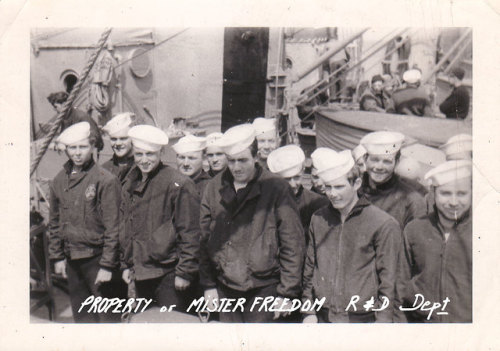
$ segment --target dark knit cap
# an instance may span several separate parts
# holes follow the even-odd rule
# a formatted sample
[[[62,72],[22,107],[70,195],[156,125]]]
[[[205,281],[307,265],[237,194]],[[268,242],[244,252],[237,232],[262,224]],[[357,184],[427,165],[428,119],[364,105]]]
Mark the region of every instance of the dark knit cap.
[[[47,98],[48,101],[53,105],[56,103],[60,103],[60,104],[64,103],[67,99],[68,98],[68,94],[66,92],[60,91],[62,92],[57,92],[50,94]]]
[[[371,80],[371,82],[372,84],[377,81],[381,81],[383,84],[384,80],[382,76],[377,74],[378,75],[373,76]]]
[[[465,70],[460,67],[456,67],[451,70],[451,74],[452,74],[457,78],[460,80],[462,80],[463,79],[465,75]]]

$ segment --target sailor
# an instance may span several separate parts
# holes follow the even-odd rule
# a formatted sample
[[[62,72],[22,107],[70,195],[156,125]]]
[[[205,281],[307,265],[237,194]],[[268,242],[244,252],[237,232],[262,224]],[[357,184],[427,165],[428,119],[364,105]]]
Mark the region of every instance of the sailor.
[[[197,189],[201,196],[206,185],[206,184],[211,178],[209,174],[203,170],[204,151],[206,146],[206,138],[189,134],[179,139],[177,143],[173,145],[173,148],[176,153],[176,159],[178,170],[183,174],[191,178],[195,184]]]
[[[413,306],[417,294],[423,295],[426,300],[447,305],[441,309],[447,313],[431,314],[421,309],[406,312],[409,322],[453,322],[468,323],[472,322],[472,215],[471,211],[472,195],[472,164],[470,160],[454,160],[443,163],[425,174],[425,178],[431,182],[431,190],[434,194],[435,202],[434,211],[427,216],[410,222],[404,230],[405,244],[408,260],[406,270],[407,276],[410,280],[405,289],[405,303],[407,307]]]
[[[303,151],[299,146],[291,144],[279,148],[271,152],[268,157],[267,162],[270,171],[283,177],[289,184],[293,190],[299,211],[302,224],[305,232],[308,230],[311,218],[314,212],[328,204],[328,200],[324,197],[309,190],[304,188],[302,184],[302,179],[304,168],[305,155]]]
[[[444,145],[440,146],[440,149],[444,151],[447,160],[458,160],[462,159],[467,160],[472,160],[472,136],[468,134],[459,134],[450,138]]]
[[[91,295],[110,297],[107,286],[112,277],[113,271],[118,268],[118,247],[120,192],[120,183],[115,176],[94,162],[93,155],[95,139],[91,135],[89,122],[80,122],[70,126],[62,132],[57,141],[64,146],[69,160],[64,164],[63,169],[56,176],[50,186],[49,255],[54,264],[55,273],[59,274],[68,279],[69,296],[75,322],[92,322],[107,321],[102,315],[96,313],[78,312],[83,302]]]
[[[134,164],[134,159],[132,153],[132,143],[130,137],[128,136],[128,132],[132,125],[135,118],[135,115],[129,112],[125,112],[117,115],[110,120],[102,129],[109,138],[111,147],[113,151],[113,155],[111,159],[104,163],[102,166],[116,176],[123,185],[127,176]]]
[[[152,299],[161,306],[176,306],[175,310],[185,312],[193,284],[198,279],[199,227],[199,194],[192,180],[178,171],[163,164],[160,159],[161,150],[168,142],[168,137],[161,129],[148,125],[139,125],[131,128],[128,133],[132,141],[135,166],[128,176],[122,191],[122,226],[120,232],[120,243],[122,254],[123,280],[128,284],[135,280],[137,297]]]
[[[447,161],[454,160],[472,160],[472,136],[469,134],[458,134],[448,139],[447,142],[439,147],[445,154]],[[434,192],[428,192],[425,197],[428,209],[428,213],[431,213],[433,211],[435,202],[434,197]]]
[[[384,90],[384,80],[382,76],[377,74],[372,77],[371,83],[371,87],[364,92],[360,100],[360,110],[366,111],[379,112],[385,112],[390,106],[390,98],[386,94]]]
[[[336,154],[336,151],[325,147],[319,147],[315,151],[311,153],[312,166],[311,173],[311,180],[312,184],[311,191],[318,194],[326,197],[324,184],[318,175],[318,171],[322,166],[322,160],[327,159],[328,155],[332,156]]]
[[[361,139],[360,143],[367,150],[367,154],[365,155],[366,173],[363,177],[363,182],[360,192],[363,195],[372,203],[388,213],[396,219],[400,225],[402,229],[412,220],[418,218],[426,214],[426,206],[422,195],[406,182],[402,182],[395,170],[401,156],[400,149],[404,140],[404,135],[396,132],[382,131],[378,131],[367,134]]]
[[[403,180],[394,172],[401,156],[401,147],[405,137],[401,133],[385,131],[377,131],[365,135],[359,143],[366,148],[365,162],[367,170],[363,177],[363,181],[359,193],[373,204],[394,217],[400,226],[401,230],[412,220],[424,216],[427,212],[427,206],[423,196],[408,182]],[[403,314],[399,309],[403,292],[402,274],[402,270],[398,268],[395,299],[394,303],[395,309],[395,320],[399,322],[405,321]],[[402,266],[404,251],[400,249],[398,267]],[[402,243],[402,236],[399,241]]]
[[[462,68],[458,67],[452,69],[449,78],[449,84],[454,88],[450,94],[439,106],[440,111],[446,115],[446,118],[455,119],[465,119],[469,113],[470,97],[468,89],[463,84],[463,80],[465,72]]]
[[[71,108],[67,114],[65,118],[63,118],[61,125],[61,131],[63,131],[70,126],[76,123],[83,122],[88,122],[90,126],[92,138],[96,141],[94,146],[97,151],[101,151],[104,145],[101,134],[99,128],[97,124],[88,113],[77,108]],[[62,91],[60,92],[51,93],[47,98],[47,99],[57,113],[59,113],[63,111],[65,103],[69,96],[67,92]]]
[[[352,150],[352,155],[356,165],[361,173],[361,177],[366,171],[366,167],[364,157],[365,156],[367,151],[366,150],[362,145],[358,145],[353,149]]]
[[[227,165],[227,159],[222,149],[217,143],[223,135],[224,134],[217,132],[208,135],[206,138],[207,143],[205,152],[206,156],[209,166],[209,170],[208,172],[211,177],[213,177],[222,171],[226,169]]]
[[[312,311],[305,314],[304,323],[327,322],[392,322],[397,261],[400,245],[401,229],[395,219],[363,198],[358,198],[357,190],[361,187],[360,173],[354,162],[350,150],[346,150],[321,160],[325,155],[320,155],[320,161],[326,166],[317,173],[325,184],[329,205],[318,210],[312,217],[309,229],[309,241],[306,257],[303,281],[303,300],[311,301],[326,297],[326,302],[318,313]],[[358,296],[361,304],[371,300],[374,308],[379,309],[386,306],[382,311],[378,312],[350,305],[353,296]]]
[[[395,173],[400,177],[400,181],[405,184],[416,190],[419,194],[423,196],[426,203],[427,213],[429,210],[429,205],[427,201],[429,197],[428,188],[423,185],[421,181],[422,176],[421,173],[421,165],[419,161],[412,157],[408,156],[401,156],[399,161],[395,169]]]
[[[269,118],[259,117],[254,120],[252,124],[255,130],[257,143],[258,143],[258,161],[262,168],[268,168],[266,160],[271,151],[275,150],[279,145],[279,141],[276,126],[276,118]]]
[[[258,163],[257,148],[254,128],[249,124],[243,124],[227,129],[220,143],[228,159],[228,169],[220,173],[207,184],[202,201],[201,214],[202,241],[200,259],[200,276],[205,298],[213,308],[213,299],[226,298],[245,298],[244,311],[237,310],[229,313],[222,312],[219,314],[221,322],[269,322],[286,312],[274,312],[257,308],[251,309],[252,303],[261,297],[275,297],[274,303],[290,307],[283,298],[299,298],[301,291],[301,280],[304,252],[304,235],[293,192],[285,180],[262,168]]]
[[[392,98],[394,103],[394,107],[397,114],[402,114],[418,116],[433,116],[433,113],[428,95],[422,87],[420,87],[422,73],[417,69],[412,69],[407,71],[403,75],[403,79],[406,84],[406,87],[394,91]]]

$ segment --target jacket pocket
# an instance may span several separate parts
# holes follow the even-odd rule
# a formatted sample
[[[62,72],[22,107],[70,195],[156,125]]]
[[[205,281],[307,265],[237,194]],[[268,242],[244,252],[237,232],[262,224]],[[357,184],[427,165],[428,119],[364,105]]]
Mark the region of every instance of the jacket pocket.
[[[165,265],[173,263],[177,260],[176,243],[176,237],[175,230],[172,223],[168,221],[155,230],[150,236],[147,244],[147,248],[149,253],[149,258],[153,261]]]
[[[273,230],[268,230],[257,237],[251,246],[249,255],[250,269],[252,275],[258,278],[264,278],[273,276],[279,272],[279,251],[277,239],[276,230],[272,229]]]
[[[315,270],[312,281],[313,285],[313,292],[314,292],[312,297],[315,298],[321,299],[326,296],[326,302],[324,307],[330,306],[331,302],[331,297],[332,285],[328,281],[327,277],[319,273],[319,271]]]
[[[103,233],[99,233],[94,230],[89,229],[85,228],[77,227],[69,223],[65,227],[66,235],[68,242],[75,246],[92,247],[99,247],[103,245]]]
[[[227,283],[231,283],[244,288],[247,285],[249,272],[248,269],[249,268],[244,255],[238,249],[234,247],[230,241],[225,244],[220,252],[215,256],[216,262],[216,268],[220,270],[223,278]]]

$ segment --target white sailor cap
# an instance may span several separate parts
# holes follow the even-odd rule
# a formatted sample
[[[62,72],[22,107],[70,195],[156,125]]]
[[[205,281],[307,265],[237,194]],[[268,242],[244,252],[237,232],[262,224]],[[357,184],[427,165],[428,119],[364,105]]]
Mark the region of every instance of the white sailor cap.
[[[278,174],[285,178],[293,177],[299,174],[302,170],[305,159],[305,155],[303,151],[300,147],[296,145],[291,144],[276,149],[272,151],[269,155],[267,159],[267,164],[271,172]]]
[[[471,177],[472,175],[472,162],[469,160],[452,160],[443,163],[439,165],[431,170],[425,175],[425,179],[433,186],[440,186],[453,181]]]
[[[72,125],[67,128],[61,133],[57,139],[57,142],[62,144],[66,146],[76,143],[85,139],[90,136],[90,124],[87,122],[80,122]]]
[[[219,132],[215,132],[208,135],[207,134],[206,141],[206,147],[215,146],[219,147],[218,142],[221,138],[222,138],[223,134]]]
[[[218,142],[219,146],[223,149],[224,153],[228,155],[234,155],[243,151],[251,145],[255,139],[255,130],[251,124],[241,124],[231,128],[226,131]]]
[[[132,143],[135,147],[149,151],[155,152],[160,150],[163,146],[168,144],[168,137],[164,131],[158,128],[151,125],[138,125],[131,128],[128,133],[129,137],[132,139]]]
[[[325,160],[325,166],[322,170],[318,170],[318,175],[323,182],[329,182],[339,178],[346,174],[353,168],[355,163],[350,150],[344,150]]]
[[[174,151],[178,154],[184,154],[190,152],[201,151],[205,149],[206,145],[206,137],[200,137],[193,135],[189,134],[179,139],[177,143],[173,145]]]
[[[367,153],[367,150],[361,145],[357,145],[352,151],[352,155],[355,161],[357,161]]]
[[[412,70],[405,71],[403,75],[403,80],[408,83],[413,84],[419,82],[421,79],[422,75],[420,71],[416,69],[410,69]]]
[[[400,150],[405,137],[404,135],[398,132],[384,131],[376,131],[366,135],[361,139],[360,144],[366,149],[368,154],[374,155],[378,155],[393,154]]]
[[[398,164],[395,169],[395,173],[401,176],[406,178],[415,180],[420,178],[421,170],[421,166],[418,160],[412,157],[402,156]]]
[[[270,132],[276,132],[276,120],[273,118],[267,118],[259,117],[255,119],[254,120],[252,124],[255,130],[255,132],[256,136]]]
[[[442,149],[446,155],[446,159],[470,159],[470,154],[467,154],[472,151],[472,136],[468,134],[460,134],[452,137],[443,145],[439,147]]]
[[[102,129],[104,132],[110,136],[112,136],[125,129],[129,128],[134,120],[135,116],[132,112],[128,112],[118,114],[108,121]]]
[[[318,172],[321,170],[325,169],[325,168],[328,164],[328,160],[336,155],[338,153],[334,150],[329,148],[324,147],[320,147],[315,150],[311,155],[313,166]]]

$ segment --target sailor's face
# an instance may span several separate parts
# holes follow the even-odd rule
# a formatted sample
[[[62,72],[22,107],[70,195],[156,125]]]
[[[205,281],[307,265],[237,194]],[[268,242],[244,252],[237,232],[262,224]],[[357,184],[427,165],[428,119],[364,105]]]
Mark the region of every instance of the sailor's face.
[[[183,174],[190,177],[196,174],[201,171],[203,164],[203,151],[191,151],[193,152],[188,152],[181,154],[177,154],[176,160],[179,171]]]
[[[160,162],[160,158],[161,150],[155,151],[151,151],[136,147],[133,147],[133,151],[134,159],[135,163],[143,174],[147,174],[152,171],[158,166]]]
[[[461,219],[466,212],[470,209],[472,202],[472,187],[471,178],[466,178],[464,179],[456,180],[435,188],[435,201],[438,212],[444,217],[449,220],[454,221]]]
[[[64,103],[57,103],[57,102],[53,104],[54,109],[59,113],[61,113],[63,110]]]
[[[341,210],[347,207],[353,203],[357,199],[356,195],[359,188],[361,184],[361,180],[359,178],[351,185],[347,178],[347,175],[344,175],[332,181],[325,182],[325,193],[330,201],[333,207],[339,210]]]
[[[110,144],[113,151],[116,156],[120,158],[127,156],[131,152],[132,148],[132,143],[130,138],[128,135],[128,129],[123,129],[125,130],[110,135]]]
[[[325,186],[323,182],[319,177],[317,173],[317,169],[313,167],[311,171],[311,181],[315,189],[316,189],[322,193],[323,195],[325,192]]]
[[[257,136],[256,135],[256,139],[258,144],[258,153],[260,158],[263,159],[267,159],[268,156],[271,152],[277,148],[277,136],[275,131],[270,131]]]
[[[396,164],[396,154],[378,155],[374,155],[368,154],[365,161],[366,167],[366,171],[372,181],[376,184],[382,184],[389,180],[393,176]]]
[[[366,171],[366,166],[364,157],[362,156],[356,161],[356,165],[359,169],[361,174],[365,173]]]
[[[226,156],[222,150],[221,148],[214,146],[209,146],[206,150],[206,154],[207,160],[211,169],[214,171],[220,171],[226,168],[227,164],[227,160]]]
[[[379,93],[381,92],[384,86],[383,82],[381,81],[374,81],[376,82],[372,83],[372,88],[374,92]]]
[[[287,177],[285,178],[291,187],[295,195],[296,194],[297,194],[299,190],[301,185],[302,173],[300,173],[296,175],[291,177]]]
[[[88,138],[81,141],[66,146],[66,153],[69,158],[75,166],[79,167],[83,166],[86,162],[90,160],[92,156],[93,148]]]
[[[252,178],[255,172],[255,167],[256,159],[251,155],[250,147],[241,152],[231,156],[227,155],[228,163],[228,167],[235,181],[243,183],[248,183]]]

